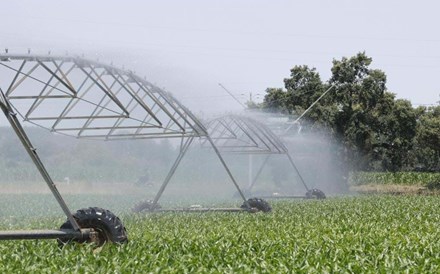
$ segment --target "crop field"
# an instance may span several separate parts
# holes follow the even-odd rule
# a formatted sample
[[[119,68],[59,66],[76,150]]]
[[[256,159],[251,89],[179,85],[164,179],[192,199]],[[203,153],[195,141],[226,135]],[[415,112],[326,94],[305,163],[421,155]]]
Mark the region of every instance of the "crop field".
[[[358,172],[351,175],[350,182],[351,185],[362,185],[369,184],[386,185],[390,184],[399,185],[417,185],[424,186],[436,182],[440,182],[440,173],[412,172],[398,172],[394,173],[388,172]]]
[[[361,273],[374,272],[386,273],[393,272],[440,273],[440,227],[439,196],[367,196],[331,198],[323,201],[313,200],[290,200],[271,202],[274,211],[268,214],[260,213],[157,213],[133,214],[128,211],[134,197],[83,196],[67,196],[73,205],[86,203],[90,205],[107,201],[107,206],[122,218],[129,233],[129,243],[121,246],[109,244],[97,249],[92,245],[70,244],[61,249],[55,241],[0,241],[0,273],[26,273],[30,272],[47,273],[136,273],[158,272],[163,273],[287,273],[291,272],[304,273],[349,272]],[[47,203],[46,195],[36,197],[16,195],[1,195],[0,229],[57,228],[65,219],[54,203]],[[12,205],[18,198],[30,202]]]

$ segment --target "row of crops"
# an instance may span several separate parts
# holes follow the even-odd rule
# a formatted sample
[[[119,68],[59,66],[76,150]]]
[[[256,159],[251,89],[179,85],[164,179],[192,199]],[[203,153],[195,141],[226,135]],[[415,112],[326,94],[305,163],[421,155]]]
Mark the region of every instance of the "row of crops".
[[[97,273],[214,273],[328,273],[332,272],[379,273],[401,272],[422,273],[438,273],[440,269],[440,216],[438,212],[439,196],[363,196],[332,198],[323,201],[309,200],[284,201],[272,202],[274,210],[271,214],[223,213],[155,213],[136,215],[127,210],[133,197],[112,197],[110,206],[123,220],[129,233],[130,243],[121,246],[106,245],[96,250],[93,246],[69,245],[60,250],[55,241],[12,241],[0,243],[0,273],[41,272],[58,273],[62,272]],[[65,219],[51,210],[45,200],[47,196],[25,197],[28,203],[14,207],[11,201],[23,198],[4,195],[0,201],[3,210],[0,226],[4,229],[8,227],[23,227],[23,223],[44,227],[57,227]],[[77,200],[87,199],[89,203],[109,200],[107,196],[83,196]],[[43,207],[51,216],[33,216],[32,211],[38,212],[37,207]],[[25,221],[19,216],[27,216]],[[67,197],[73,201],[76,197]]]
[[[350,179],[350,185],[380,184],[379,185],[383,184],[410,185],[425,185],[432,184],[438,182],[440,183],[440,173],[414,172],[398,172],[394,173],[388,172],[357,172],[351,174]]]

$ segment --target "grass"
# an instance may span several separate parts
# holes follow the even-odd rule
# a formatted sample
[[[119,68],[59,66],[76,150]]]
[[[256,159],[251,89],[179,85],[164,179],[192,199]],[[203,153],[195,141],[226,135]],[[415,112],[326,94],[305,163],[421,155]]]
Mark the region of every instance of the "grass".
[[[26,273],[30,272],[49,273],[71,272],[86,273],[241,273],[314,273],[347,272],[365,273],[412,272],[438,273],[440,269],[440,216],[438,212],[439,196],[380,196],[372,196],[332,198],[322,201],[280,201],[271,203],[274,209],[271,214],[223,213],[163,213],[136,215],[126,212],[132,201],[113,197],[109,205],[123,220],[129,233],[130,243],[120,246],[108,245],[96,250],[92,245],[69,245],[60,251],[55,241],[14,241],[0,242],[0,273]],[[51,228],[59,226],[65,218],[56,215],[45,202],[46,198],[36,198],[33,208],[38,212],[38,208],[51,213],[48,217],[33,217],[26,208],[15,208],[15,219],[1,211],[0,225],[3,229],[33,226]],[[14,198],[7,196],[0,200],[3,209],[11,209],[11,205],[6,203]],[[98,203],[107,198],[100,196],[88,196],[81,198]],[[20,218],[21,214],[31,218],[24,221]]]

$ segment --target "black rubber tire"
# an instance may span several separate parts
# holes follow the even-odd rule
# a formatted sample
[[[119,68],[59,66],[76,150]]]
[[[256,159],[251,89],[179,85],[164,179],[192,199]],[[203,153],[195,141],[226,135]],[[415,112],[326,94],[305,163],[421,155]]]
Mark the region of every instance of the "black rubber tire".
[[[136,204],[132,209],[133,212],[135,213],[139,213],[143,211],[153,211],[157,209],[160,209],[161,207],[159,204],[153,205],[153,201],[149,200],[145,201],[142,201]]]
[[[251,208],[255,208],[259,210],[257,211],[263,211],[261,212],[267,213],[272,211],[272,209],[270,205],[266,200],[259,198],[251,198],[247,200],[247,202]],[[247,208],[246,203],[243,203],[240,207],[245,209]]]
[[[307,191],[305,197],[306,195],[306,199],[326,199],[326,196],[324,192],[323,191],[316,188],[314,188]]]
[[[120,219],[110,211],[101,208],[95,207],[88,207],[90,208],[79,209],[73,216],[78,223],[81,228],[91,228],[95,230],[98,234],[97,241],[94,243],[98,246],[101,246],[107,242],[111,242],[121,244],[128,242],[128,239],[126,230]],[[58,239],[59,245],[64,245],[69,242],[73,241],[81,243],[88,243],[93,241],[91,239],[79,240],[70,240]],[[72,229],[73,227],[68,219],[64,224],[61,225],[60,229]]]

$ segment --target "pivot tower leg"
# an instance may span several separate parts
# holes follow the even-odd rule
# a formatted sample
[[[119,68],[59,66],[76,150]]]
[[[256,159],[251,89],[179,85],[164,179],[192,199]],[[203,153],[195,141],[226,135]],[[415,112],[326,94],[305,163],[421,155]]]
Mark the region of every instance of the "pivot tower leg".
[[[238,184],[232,174],[226,163],[220,153],[218,149],[215,145],[210,136],[206,136],[207,139],[210,143],[218,157],[226,171],[227,171],[228,175],[235,186],[240,195],[244,202],[247,207],[247,208],[251,208],[246,199]]]
[[[290,155],[291,154],[287,153],[286,154],[292,166],[295,170],[297,174],[300,179],[301,183],[303,184],[306,189],[306,191],[309,191],[309,189],[303,178],[300,173],[293,161],[293,160]]]
[[[261,175],[262,171],[266,165],[270,157],[270,155],[271,154],[267,155],[259,169],[252,181],[250,185],[249,185],[247,190],[250,192],[254,186],[256,182],[260,175]]]
[[[6,117],[16,134],[19,138],[24,147],[48,186],[55,198],[65,214],[72,225],[73,229],[79,231],[80,228],[76,220],[74,219],[72,214],[62,197],[52,179],[43,164],[36,151],[36,148],[33,147],[29,139],[19,121],[16,116],[16,113],[14,113],[12,108],[2,91],[0,89],[1,98],[0,102],[0,106]]]
[[[182,159],[186,153],[189,147],[193,141],[195,137],[190,137],[185,141],[181,147],[179,154],[170,170],[160,188],[153,201],[153,208],[156,208],[155,207],[163,193],[166,187],[174,174]]]

